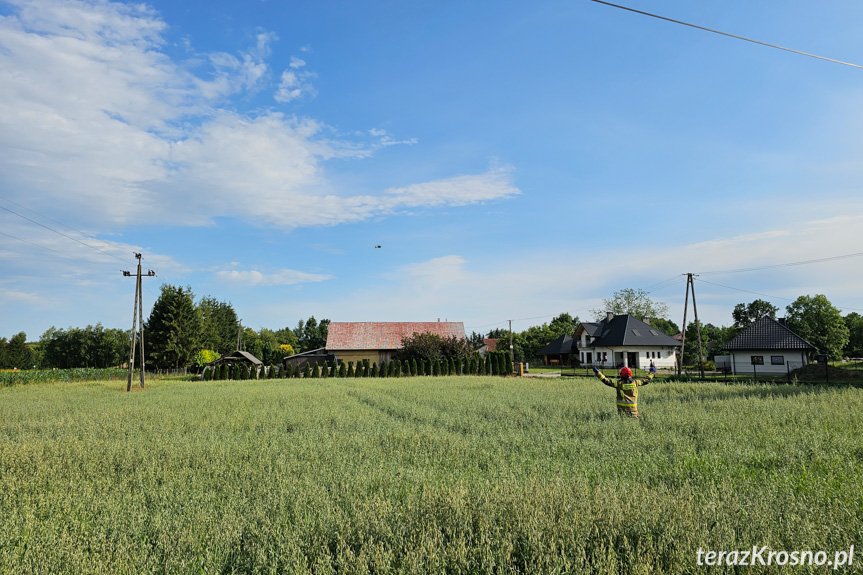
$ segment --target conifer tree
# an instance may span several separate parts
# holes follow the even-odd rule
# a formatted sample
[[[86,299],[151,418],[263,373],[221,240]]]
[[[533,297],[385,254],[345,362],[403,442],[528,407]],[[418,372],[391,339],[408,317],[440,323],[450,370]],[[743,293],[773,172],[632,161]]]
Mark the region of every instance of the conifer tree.
[[[377,362],[373,362],[371,371],[370,376],[371,377],[377,377],[378,375],[378,369]]]
[[[304,366],[303,373],[303,378],[310,378],[311,376],[311,370],[310,363],[306,362]]]
[[[352,361],[348,363],[348,367],[346,373],[346,377],[355,377],[354,370],[353,362]],[[344,363],[342,363],[342,367],[344,367]]]
[[[417,362],[415,358],[412,358],[410,362],[409,372],[410,376],[416,376],[417,374],[418,367],[417,366]]]
[[[504,351],[504,368],[503,375],[510,375],[513,371],[513,365],[511,355],[509,351]]]
[[[379,373],[379,377],[384,378],[388,377],[390,368],[389,366],[390,364],[388,360],[383,360],[380,367]]]
[[[329,377],[330,369],[329,365],[327,363],[325,359],[322,367],[321,370],[321,378],[327,378]]]

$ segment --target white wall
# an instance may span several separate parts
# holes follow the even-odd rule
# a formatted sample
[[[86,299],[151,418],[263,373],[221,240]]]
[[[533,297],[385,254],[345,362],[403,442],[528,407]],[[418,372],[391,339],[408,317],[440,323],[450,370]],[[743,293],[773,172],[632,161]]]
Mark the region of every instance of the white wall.
[[[804,351],[751,350],[749,351],[735,351],[731,353],[733,374],[748,375],[754,374],[759,375],[779,375],[788,374],[789,368],[793,370],[807,364],[809,359]],[[763,356],[764,365],[752,365],[752,356]],[[782,357],[782,364],[772,364],[773,357]]]

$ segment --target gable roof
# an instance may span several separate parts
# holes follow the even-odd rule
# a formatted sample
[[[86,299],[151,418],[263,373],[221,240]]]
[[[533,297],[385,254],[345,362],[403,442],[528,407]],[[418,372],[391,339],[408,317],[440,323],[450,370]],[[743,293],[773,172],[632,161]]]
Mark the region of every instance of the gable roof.
[[[721,348],[725,350],[812,350],[816,348],[810,344],[787,327],[769,316],[764,316],[751,325],[729,341]]]
[[[654,327],[628,314],[623,314],[609,317],[599,322],[581,323],[575,335],[580,336],[583,331],[595,339],[588,343],[588,347],[618,347],[622,346],[633,347],[655,346],[668,347],[680,347],[682,343]]]
[[[487,351],[496,351],[496,347],[498,342],[499,342],[499,338],[484,338],[483,341]]]
[[[249,352],[238,350],[225,355],[211,363],[230,363],[236,361],[246,361],[260,367],[264,363]]]
[[[464,327],[462,322],[329,322],[326,350],[362,350],[385,349],[400,349],[402,345],[402,339],[417,333],[430,333],[445,337],[456,337],[464,339],[465,335]]]
[[[575,340],[567,334],[563,334],[535,353],[539,356],[549,355],[571,354],[575,352],[574,348]]]

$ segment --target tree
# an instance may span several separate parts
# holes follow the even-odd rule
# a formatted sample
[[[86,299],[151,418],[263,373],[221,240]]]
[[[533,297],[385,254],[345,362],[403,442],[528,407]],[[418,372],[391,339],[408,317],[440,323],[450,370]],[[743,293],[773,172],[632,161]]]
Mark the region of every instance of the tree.
[[[199,318],[199,336],[200,344],[203,349],[210,349],[222,355],[229,353],[235,350],[237,346],[237,334],[239,323],[237,315],[231,304],[219,301],[215,298],[209,296],[201,298],[196,307]]]
[[[19,332],[8,341],[3,344],[5,349],[4,358],[6,364],[2,367],[22,369],[32,369],[34,365],[32,352],[26,342],[27,337],[25,332]]]
[[[146,350],[148,355],[148,362],[158,368],[183,367],[189,365],[199,348],[199,316],[194,305],[194,297],[190,287],[184,288],[163,284],[158,298],[145,325]]]
[[[818,353],[826,355],[832,359],[841,359],[843,350],[849,341],[849,330],[839,310],[833,306],[825,296],[820,294],[813,296],[800,296],[786,308],[788,327],[809,343],[816,347]]]
[[[852,312],[845,316],[844,320],[849,332],[849,340],[845,347],[844,352],[845,357],[858,358],[863,358],[863,316],[855,312]]]
[[[649,296],[649,292],[641,289],[627,288],[614,293],[612,298],[603,300],[603,305],[601,309],[593,309],[591,311],[598,322],[606,317],[606,313],[610,312],[616,315],[628,314],[642,320],[646,318],[665,318],[668,314],[668,306],[664,303],[652,300]]]
[[[660,331],[670,336],[673,336],[677,334],[681,331],[678,325],[674,322],[670,320],[661,318],[650,318],[650,325]]]
[[[355,377],[353,362],[352,361],[348,363],[348,367],[346,373],[346,377]]]
[[[328,333],[329,319],[322,319],[319,323],[314,316],[310,316],[305,322],[301,319],[293,332],[297,339],[297,345],[295,347],[300,353],[325,347]]]
[[[732,316],[734,321],[734,327],[739,328],[744,328],[749,326],[766,315],[776,320],[776,314],[779,308],[764,300],[757,299],[748,304],[740,303],[735,306],[732,312]]]

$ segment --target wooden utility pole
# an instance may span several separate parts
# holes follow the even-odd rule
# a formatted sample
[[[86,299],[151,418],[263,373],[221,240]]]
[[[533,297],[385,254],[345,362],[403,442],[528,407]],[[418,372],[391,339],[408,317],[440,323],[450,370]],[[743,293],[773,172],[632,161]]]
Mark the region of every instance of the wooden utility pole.
[[[156,276],[154,270],[148,270],[147,274],[142,274],[141,257],[141,253],[135,253],[135,256],[138,260],[136,279],[136,283],[135,300],[133,308],[133,322],[131,336],[131,345],[129,363],[129,372],[127,382],[127,391],[131,391],[134,368],[136,343],[139,338],[140,342],[140,354],[141,360],[140,379],[139,388],[144,388],[145,361],[144,352],[143,306],[142,303],[142,275],[149,277]],[[127,277],[132,277],[131,273],[127,271],[123,271],[123,275]]]
[[[680,362],[678,364],[678,375],[681,374],[685,346],[686,332],[686,322],[688,306],[689,293],[691,288],[698,343],[699,369],[701,379],[704,379],[704,367],[700,329],[700,325],[697,314],[697,308],[694,285],[694,274],[688,272],[687,277],[687,282],[682,331],[681,352]]]

